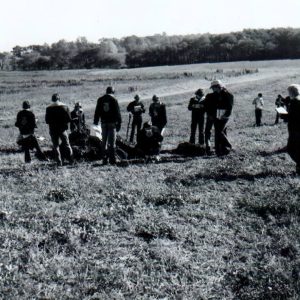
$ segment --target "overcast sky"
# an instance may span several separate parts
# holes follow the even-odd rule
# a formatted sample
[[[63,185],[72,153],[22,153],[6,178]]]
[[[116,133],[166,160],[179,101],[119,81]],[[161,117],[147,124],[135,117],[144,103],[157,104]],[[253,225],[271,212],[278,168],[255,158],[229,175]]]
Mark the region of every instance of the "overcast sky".
[[[95,42],[104,37],[114,37],[119,38],[130,35],[144,36],[165,32],[169,35],[178,34],[211,33],[221,33],[239,31],[245,28],[260,28],[289,27],[300,28],[300,0],[158,0],[1,0],[0,35],[0,52],[9,51],[16,45],[25,46],[36,44],[53,43],[63,39],[74,42],[78,37],[85,36],[90,42]]]

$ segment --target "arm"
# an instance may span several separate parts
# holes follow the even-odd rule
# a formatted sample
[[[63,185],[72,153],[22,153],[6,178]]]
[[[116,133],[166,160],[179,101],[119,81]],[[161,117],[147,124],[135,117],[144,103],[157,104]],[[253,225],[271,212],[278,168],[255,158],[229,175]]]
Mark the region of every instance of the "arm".
[[[189,110],[191,111],[193,107],[193,98],[191,98],[189,102],[188,109]]]

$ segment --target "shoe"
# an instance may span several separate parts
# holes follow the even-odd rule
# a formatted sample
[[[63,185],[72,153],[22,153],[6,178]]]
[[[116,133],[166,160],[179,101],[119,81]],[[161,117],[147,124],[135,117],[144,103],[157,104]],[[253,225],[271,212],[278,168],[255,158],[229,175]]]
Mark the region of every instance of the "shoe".
[[[102,165],[108,165],[108,160],[107,159],[103,159]]]

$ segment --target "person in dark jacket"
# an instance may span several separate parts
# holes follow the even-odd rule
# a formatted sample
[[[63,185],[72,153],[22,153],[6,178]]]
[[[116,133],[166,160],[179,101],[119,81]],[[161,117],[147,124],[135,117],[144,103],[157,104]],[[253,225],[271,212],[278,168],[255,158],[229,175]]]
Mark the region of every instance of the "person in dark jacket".
[[[68,125],[71,121],[71,117],[70,112],[68,106],[61,102],[59,94],[52,94],[52,103],[46,109],[45,121],[49,126],[49,131],[53,146],[54,151],[56,158],[58,166],[62,166],[62,158],[60,150],[60,139],[61,141],[61,146],[64,150],[70,163],[73,163],[73,152],[69,140],[67,132],[68,128]]]
[[[148,156],[158,156],[160,152],[161,147],[161,143],[163,139],[163,137],[160,132],[159,128],[156,126],[151,125],[147,122],[145,122],[143,126],[142,130],[139,131],[137,135],[137,143],[136,148],[138,153],[145,157]]]
[[[288,140],[287,149],[288,153],[293,160],[296,164],[296,173],[300,176],[300,124],[299,119],[300,121],[300,85],[293,84],[288,87],[288,91],[290,100],[288,111],[288,118],[287,116],[288,124]]]
[[[151,118],[152,125],[158,127],[160,131],[161,133],[163,129],[166,126],[167,122],[166,108],[165,104],[159,101],[159,97],[158,97],[155,95],[154,94],[152,98],[153,102],[149,108],[149,114]]]
[[[35,128],[37,128],[36,123],[36,119],[34,113],[30,109],[30,105],[28,101],[24,101],[22,106],[23,110],[19,111],[17,115],[15,126],[19,128],[20,135],[19,135],[17,143],[21,146],[24,151],[25,158],[24,156],[25,163],[30,163],[31,159],[30,150],[32,149],[36,149],[36,154],[39,159],[44,160],[48,160],[40,147],[37,139],[34,134]]]
[[[94,118],[94,125],[98,125],[100,118],[101,120],[103,152],[103,163],[104,165],[108,163],[112,164],[116,164],[116,156],[115,152],[116,146],[116,132],[120,131],[122,121],[120,111],[119,105],[117,99],[113,95],[115,91],[113,87],[109,86],[106,90],[106,94],[98,99],[95,111]]]
[[[145,109],[143,104],[140,100],[140,99],[139,95],[135,95],[134,100],[135,101],[130,102],[128,106],[127,107],[127,111],[132,114],[133,118],[132,122],[130,138],[130,142],[133,143],[134,139],[135,132],[135,128],[137,128],[137,133],[141,130],[142,124],[142,114],[145,113]]]
[[[195,93],[196,96],[190,99],[188,107],[188,110],[192,111],[191,129],[190,142],[190,143],[195,144],[195,140],[196,130],[198,126],[199,134],[199,142],[200,146],[204,148],[204,122],[205,112],[204,107],[202,104],[205,98],[204,94],[203,89],[198,89]]]
[[[230,118],[232,112],[233,104],[234,97],[223,85],[220,80],[216,80],[211,82],[211,88],[213,92],[206,95],[204,102],[205,110],[207,113],[207,122],[209,122],[206,127],[207,140],[210,138],[210,134],[208,134],[209,129],[211,129],[213,123],[215,130],[215,149],[217,156],[227,155],[231,151],[232,147],[227,137],[227,124]],[[209,143],[209,141],[206,142]]]
[[[78,132],[82,132],[85,128],[85,115],[83,111],[82,106],[80,102],[76,102],[73,110],[71,113],[71,121],[70,128],[71,132],[77,131]]]

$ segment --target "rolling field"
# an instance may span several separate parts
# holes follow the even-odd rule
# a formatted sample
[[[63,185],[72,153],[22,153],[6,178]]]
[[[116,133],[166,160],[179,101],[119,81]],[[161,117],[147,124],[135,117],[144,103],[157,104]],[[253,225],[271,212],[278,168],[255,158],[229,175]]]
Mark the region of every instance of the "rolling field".
[[[285,146],[287,141],[287,125],[281,121],[275,126],[275,99],[279,93],[286,97],[288,84],[300,82],[300,59],[291,61],[245,62],[160,67],[126,70],[95,70],[20,72],[0,72],[0,224],[0,299],[194,299],[233,299],[237,300],[268,299],[300,299],[300,177],[295,175],[295,164],[285,152],[276,151]],[[228,135],[235,149],[224,159],[213,156],[162,162],[155,164],[130,164],[126,167],[101,166],[99,162],[78,162],[73,166],[55,167],[54,162],[40,162],[35,159],[28,166],[23,163],[23,153],[17,152],[15,118],[24,100],[29,100],[39,121],[36,133],[46,138],[42,145],[43,149],[50,149],[50,140],[44,120],[45,110],[54,92],[60,93],[62,100],[72,108],[75,102],[81,101],[86,114],[87,122],[91,126],[97,98],[103,94],[107,85],[114,84],[121,108],[123,123],[120,135],[125,138],[128,117],[126,106],[138,92],[147,109],[154,93],[167,104],[168,124],[163,145],[164,150],[175,149],[180,142],[188,141],[190,130],[190,113],[187,109],[188,102],[197,88],[202,87],[208,93],[211,79],[221,79],[236,98]],[[254,127],[255,120],[252,100],[260,92],[264,95],[263,127]],[[130,92],[129,87],[137,87],[137,92]],[[143,119],[148,121],[148,113]]]

